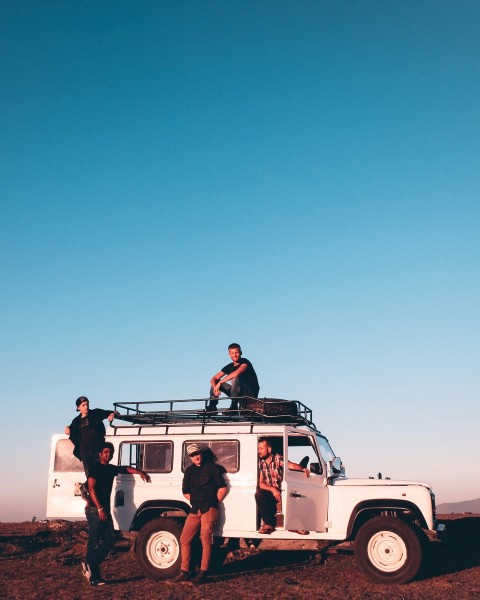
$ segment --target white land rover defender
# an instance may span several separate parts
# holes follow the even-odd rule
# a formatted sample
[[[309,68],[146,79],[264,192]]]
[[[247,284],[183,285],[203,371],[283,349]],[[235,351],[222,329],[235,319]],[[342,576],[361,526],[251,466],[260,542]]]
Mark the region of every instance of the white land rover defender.
[[[115,525],[119,530],[139,532],[135,542],[135,554],[144,572],[150,577],[165,579],[174,576],[180,569],[180,537],[183,521],[191,508],[181,492],[184,471],[190,462],[185,449],[191,442],[211,450],[225,469],[229,491],[220,509],[215,535],[221,538],[253,540],[262,549],[295,549],[321,551],[324,547],[347,542],[353,547],[358,565],[373,580],[384,583],[404,583],[415,577],[421,565],[428,541],[438,541],[442,526],[436,526],[435,497],[428,483],[379,479],[349,479],[345,475],[340,458],[336,457],[327,439],[313,424],[311,410],[298,401],[242,398],[239,410],[230,410],[219,405],[216,412],[206,412],[208,399],[116,403],[114,409],[122,413],[107,430],[106,440],[112,442],[116,450],[113,463],[138,468],[151,474],[152,483],[147,485],[131,475],[118,475],[112,491],[112,512]],[[84,519],[84,504],[79,489],[84,477],[82,464],[72,455],[73,447],[66,435],[54,435],[50,460],[47,511],[47,518]],[[258,476],[257,442],[262,437],[267,438],[274,449],[285,457],[285,469],[282,490],[281,514],[277,514],[277,529],[271,536],[258,533],[260,523],[254,498]],[[288,470],[288,461],[309,465],[310,477],[296,470]]]

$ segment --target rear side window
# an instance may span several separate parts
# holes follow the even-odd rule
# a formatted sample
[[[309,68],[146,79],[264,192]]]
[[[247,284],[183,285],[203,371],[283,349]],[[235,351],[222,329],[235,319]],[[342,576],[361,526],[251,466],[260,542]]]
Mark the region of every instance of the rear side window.
[[[68,439],[62,439],[57,442],[55,449],[54,470],[56,472],[83,472],[83,463],[73,455],[73,451],[74,447],[72,442]]]
[[[173,465],[173,443],[171,441],[153,442],[133,443],[125,442],[120,445],[120,465],[133,467],[151,473],[168,473],[172,471]]]
[[[213,453],[216,463],[224,467],[228,473],[236,473],[239,469],[239,440],[220,440],[208,441],[203,439],[201,440],[189,440],[183,443],[182,462],[182,472],[193,463],[186,453],[186,449],[189,444],[196,443],[203,451]]]

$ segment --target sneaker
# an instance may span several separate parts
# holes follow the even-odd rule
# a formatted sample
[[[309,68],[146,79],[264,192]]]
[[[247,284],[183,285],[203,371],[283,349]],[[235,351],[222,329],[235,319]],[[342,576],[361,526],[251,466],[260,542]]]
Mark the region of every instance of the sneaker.
[[[92,578],[90,581],[90,585],[93,586],[101,586],[106,585],[106,581],[101,578],[97,578],[99,579]]]
[[[206,582],[206,575],[207,577],[206,571],[202,570],[199,570],[197,574],[195,576],[191,581],[193,584],[197,585],[202,584]]]
[[[215,413],[217,412],[217,409],[218,401],[215,400],[215,401],[210,400],[206,408],[206,412]]]
[[[180,571],[175,577],[166,581],[167,584],[184,583],[186,583],[190,581],[191,577],[189,572],[184,571]]]
[[[92,578],[92,574],[89,566],[88,563],[84,562],[81,563],[82,574],[89,583],[90,583]]]

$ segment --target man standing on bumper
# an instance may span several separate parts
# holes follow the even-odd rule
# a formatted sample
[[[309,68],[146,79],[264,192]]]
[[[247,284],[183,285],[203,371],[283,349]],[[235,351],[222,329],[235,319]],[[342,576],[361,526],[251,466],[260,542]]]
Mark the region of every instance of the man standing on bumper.
[[[228,351],[232,362],[224,367],[216,374],[211,378],[210,400],[206,411],[215,411],[218,404],[218,398],[222,392],[232,399],[230,410],[235,410],[239,407],[235,398],[243,396],[258,398],[259,390],[259,385],[257,376],[252,364],[249,360],[242,358],[242,351],[239,343],[233,343],[228,346]]]
[[[213,461],[213,454],[210,460],[204,453],[204,449],[193,443],[187,446],[187,454],[191,459],[193,464],[188,467],[185,471],[182,487],[183,494],[191,504],[191,510],[186,520],[180,539],[182,559],[181,566],[181,571],[176,581],[181,582],[190,580],[190,562],[191,544],[194,537],[200,529],[200,537],[202,545],[202,557],[200,571],[193,579],[192,583],[201,583],[205,580],[210,561],[213,542],[213,532],[218,516],[218,507],[227,494],[227,486],[223,476],[225,470]]]
[[[99,462],[95,463],[90,467],[88,481],[89,498],[85,510],[89,533],[89,538],[87,544],[87,551],[86,562],[82,563],[82,573],[92,586],[105,585],[100,570],[100,565],[106,557],[112,546],[114,529],[110,508],[110,498],[114,479],[119,474],[137,474],[146,482],[150,482],[150,476],[145,472],[132,467],[122,466],[117,466],[109,464],[114,454],[114,446],[109,442],[104,442],[101,446],[99,453]]]

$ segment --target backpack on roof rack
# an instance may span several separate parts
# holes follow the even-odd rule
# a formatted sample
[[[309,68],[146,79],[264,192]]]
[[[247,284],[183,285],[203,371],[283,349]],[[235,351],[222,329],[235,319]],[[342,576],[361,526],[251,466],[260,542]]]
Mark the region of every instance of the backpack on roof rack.
[[[278,416],[283,415],[294,416],[298,416],[298,407],[296,401],[274,400],[261,400],[248,398],[244,401],[246,410],[250,410],[266,416]]]

